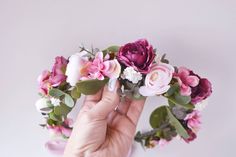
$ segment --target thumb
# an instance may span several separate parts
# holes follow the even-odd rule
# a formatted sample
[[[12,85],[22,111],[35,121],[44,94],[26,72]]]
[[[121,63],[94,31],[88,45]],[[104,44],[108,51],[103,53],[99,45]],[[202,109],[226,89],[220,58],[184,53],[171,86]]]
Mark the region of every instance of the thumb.
[[[105,86],[103,91],[101,100],[95,105],[91,111],[94,117],[105,119],[109,114],[109,113],[113,111],[118,104],[120,99],[118,94],[117,91],[117,90],[119,86],[119,82],[115,79],[113,79],[109,81],[108,85]]]

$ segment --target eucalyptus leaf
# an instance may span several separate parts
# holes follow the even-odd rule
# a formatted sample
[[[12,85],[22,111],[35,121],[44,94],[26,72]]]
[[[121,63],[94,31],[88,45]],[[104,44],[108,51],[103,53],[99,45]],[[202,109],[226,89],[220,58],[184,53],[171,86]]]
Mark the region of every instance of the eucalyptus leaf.
[[[178,104],[187,104],[191,101],[191,97],[189,96],[183,96],[178,93],[179,94],[175,93],[174,96],[175,99]]]
[[[71,110],[71,108],[64,104],[59,105],[61,106],[56,106],[54,109],[54,113],[59,116],[64,115],[62,116],[66,116]]]
[[[189,136],[187,132],[180,122],[177,120],[168,107],[166,107],[166,109],[169,119],[170,124],[174,127],[179,135],[185,139],[189,138]]]
[[[57,115],[53,112],[52,111],[49,115],[49,118],[53,120],[54,121],[60,121],[61,122],[62,121],[62,117]]]
[[[72,97],[68,94],[65,94],[65,96],[64,101],[67,106],[72,108],[72,106],[73,108],[75,103]]]
[[[152,112],[150,118],[150,120],[149,121],[152,128],[158,128],[162,126],[167,120],[167,106],[162,106],[160,107],[159,107]]]
[[[167,96],[172,96],[175,92],[179,91],[179,85],[178,84],[175,84],[171,85],[171,86],[167,92],[166,93]]]
[[[171,97],[166,97],[168,98],[168,102],[171,108],[172,106],[173,108],[173,104],[179,105],[180,106],[186,109],[191,109],[189,110],[194,109],[194,105],[190,103],[185,104],[180,101],[176,100],[173,96]]]
[[[65,94],[64,92],[58,89],[54,88],[53,88],[49,90],[49,95],[56,98],[59,98]]]
[[[81,94],[76,86],[72,89],[71,94],[72,98],[77,99],[79,99],[81,96]]]
[[[81,81],[76,84],[76,86],[79,92],[85,95],[92,95],[97,93],[100,89],[104,87],[104,86],[108,81],[109,79],[107,78],[103,80],[91,80]]]
[[[111,46],[106,49],[102,51],[104,52],[108,52],[106,51],[111,52],[118,52],[120,47],[115,45]]]

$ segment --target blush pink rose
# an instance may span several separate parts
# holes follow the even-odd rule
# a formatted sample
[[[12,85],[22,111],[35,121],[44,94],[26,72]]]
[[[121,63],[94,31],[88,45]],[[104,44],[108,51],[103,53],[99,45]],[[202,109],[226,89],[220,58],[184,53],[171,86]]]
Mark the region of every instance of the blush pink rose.
[[[146,76],[145,81],[145,85],[140,87],[139,92],[141,95],[145,96],[149,96],[160,95],[166,92],[170,87],[170,85],[169,84],[172,79],[172,78],[174,71],[174,67],[169,64],[163,63],[159,63],[152,66],[150,71]]]

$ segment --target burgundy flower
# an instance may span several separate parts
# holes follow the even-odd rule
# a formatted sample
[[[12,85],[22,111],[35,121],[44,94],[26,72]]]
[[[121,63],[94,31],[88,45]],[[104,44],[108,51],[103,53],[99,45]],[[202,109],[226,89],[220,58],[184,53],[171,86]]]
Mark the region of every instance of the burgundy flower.
[[[200,79],[199,84],[195,87],[192,88],[191,101],[194,104],[196,104],[202,101],[203,100],[204,100],[210,96],[212,92],[212,86],[209,80],[205,78],[201,78],[198,76]]]
[[[120,63],[126,66],[130,66],[134,68],[137,71],[141,73],[146,74],[149,72],[150,68],[155,57],[155,54],[152,46],[150,45],[149,44],[147,40],[143,39],[142,39],[132,43],[129,43],[121,47],[118,53],[117,58]]]
[[[186,143],[187,142],[188,143],[196,139],[197,137],[197,135],[190,129],[188,129],[187,132],[188,132],[189,138],[188,139],[184,139]]]

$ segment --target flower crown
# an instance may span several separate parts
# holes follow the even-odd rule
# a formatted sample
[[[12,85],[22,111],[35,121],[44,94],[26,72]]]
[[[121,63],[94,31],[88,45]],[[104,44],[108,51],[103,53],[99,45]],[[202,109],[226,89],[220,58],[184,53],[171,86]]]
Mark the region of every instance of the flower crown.
[[[133,99],[142,99],[148,96],[164,96],[167,100],[168,104],[157,108],[150,114],[150,123],[152,130],[145,132],[136,132],[135,141],[139,142],[145,147],[149,148],[167,143],[176,137],[179,137],[188,143],[196,138],[196,134],[200,127],[200,112],[203,107],[203,101],[211,95],[212,91],[211,83],[205,78],[201,77],[185,67],[173,67],[166,58],[164,54],[161,58],[156,54],[156,50],[144,39],[130,43],[128,43],[123,46],[113,46],[101,51],[97,49],[89,50],[81,46],[81,51],[71,56],[67,59],[63,57],[56,57],[55,62],[51,71],[46,70],[38,77],[40,98],[36,103],[37,110],[45,117],[46,121],[42,126],[47,128],[54,136],[58,140],[53,140],[47,143],[48,148],[52,142],[59,144],[61,140],[65,141],[69,138],[72,128],[72,120],[67,116],[75,106],[76,102],[81,96],[81,94],[90,95],[97,93],[110,79],[119,79],[121,87],[119,93],[122,99],[126,97]]]

